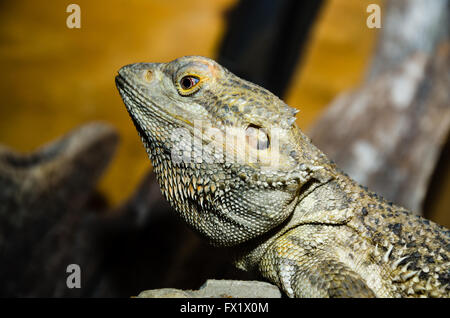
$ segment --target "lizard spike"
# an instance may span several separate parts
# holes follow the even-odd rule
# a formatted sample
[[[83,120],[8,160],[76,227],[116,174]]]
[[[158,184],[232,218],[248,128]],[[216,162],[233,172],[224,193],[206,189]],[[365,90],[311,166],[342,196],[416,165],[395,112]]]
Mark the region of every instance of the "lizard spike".
[[[412,262],[410,262],[406,263],[402,268],[401,271],[403,272],[407,272],[407,270],[409,266],[411,263]]]
[[[390,245],[386,253],[384,254],[383,259],[384,262],[387,263],[389,259],[389,257],[393,249],[393,245]]]
[[[438,292],[438,290],[435,290],[431,291],[430,296],[436,298],[438,298],[440,295],[440,290],[441,290],[440,288]]]
[[[309,171],[313,172],[323,169],[323,166],[315,165],[309,165],[306,167],[310,170]]]
[[[168,179],[166,178],[164,178],[164,183],[165,189],[168,189],[169,188]]]
[[[182,203],[185,204],[186,193],[179,187],[178,186],[179,193],[179,197]]]
[[[376,244],[375,247],[374,252],[374,256],[380,256],[380,253],[378,249],[378,244]]]
[[[287,112],[288,113],[293,117],[295,117],[299,112],[300,111],[296,108],[292,107],[288,105],[285,105],[285,108]]]
[[[396,261],[391,265],[391,269],[394,270],[396,269],[401,262],[409,257],[410,256],[406,256],[402,257]]]
[[[191,183],[188,188],[190,198],[195,199],[195,192],[193,187]]]
[[[398,276],[394,276],[392,279],[392,282],[397,283],[401,283],[402,281],[402,279],[400,275],[396,275]]]
[[[419,269],[418,271],[414,271],[403,275],[402,277],[403,281],[407,281],[408,280],[414,276],[419,274],[421,272]]]
[[[295,117],[292,117],[288,119],[287,122],[289,126],[291,126],[295,123],[296,119]]]
[[[172,188],[173,186],[173,179],[170,174],[169,172],[169,178],[168,179],[169,183],[169,187]]]
[[[415,287],[414,285],[414,290],[418,293],[422,293],[426,291],[426,288],[420,285],[416,285]]]

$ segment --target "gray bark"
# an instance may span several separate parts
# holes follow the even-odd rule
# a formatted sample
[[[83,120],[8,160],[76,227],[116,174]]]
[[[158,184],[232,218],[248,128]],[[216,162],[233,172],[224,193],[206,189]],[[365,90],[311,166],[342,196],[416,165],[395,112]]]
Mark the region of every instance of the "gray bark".
[[[367,80],[357,90],[340,95],[328,108],[312,128],[309,134],[317,145],[346,172],[354,179],[390,200],[420,214],[431,176],[449,132],[450,120],[449,78],[448,1],[444,0],[431,1],[421,0],[396,0],[388,2],[378,45]]]

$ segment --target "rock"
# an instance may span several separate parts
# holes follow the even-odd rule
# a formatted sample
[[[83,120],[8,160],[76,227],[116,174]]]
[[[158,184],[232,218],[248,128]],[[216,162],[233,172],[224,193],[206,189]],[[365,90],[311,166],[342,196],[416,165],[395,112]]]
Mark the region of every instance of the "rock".
[[[267,282],[255,281],[223,280],[207,280],[203,286],[198,290],[182,290],[169,288],[149,290],[141,292],[136,298],[281,298],[281,293],[277,287]]]
[[[185,291],[177,289],[171,288],[163,288],[161,289],[157,289],[144,291],[139,294],[136,298],[193,298],[198,297],[195,291]]]

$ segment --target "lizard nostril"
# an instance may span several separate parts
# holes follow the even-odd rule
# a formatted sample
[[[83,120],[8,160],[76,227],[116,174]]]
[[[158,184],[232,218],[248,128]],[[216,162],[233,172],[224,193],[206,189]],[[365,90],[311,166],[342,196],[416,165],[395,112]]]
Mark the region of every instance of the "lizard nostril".
[[[143,76],[146,81],[149,82],[153,79],[153,72],[150,70],[145,70]]]

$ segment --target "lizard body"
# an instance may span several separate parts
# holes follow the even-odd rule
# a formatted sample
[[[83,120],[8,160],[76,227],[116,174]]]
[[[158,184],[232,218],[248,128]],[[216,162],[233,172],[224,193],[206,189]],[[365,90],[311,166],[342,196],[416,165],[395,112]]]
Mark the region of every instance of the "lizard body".
[[[290,297],[450,297],[450,233],[447,229],[386,201],[355,182],[337,168],[300,130],[295,123],[296,110],[290,107],[265,89],[239,78],[212,60],[196,56],[180,58],[169,63],[138,63],[123,67],[116,78],[116,84],[150,158],[163,194],[184,221],[215,245],[233,246],[236,252],[236,266],[246,270],[256,270],[266,279],[276,284]]]

